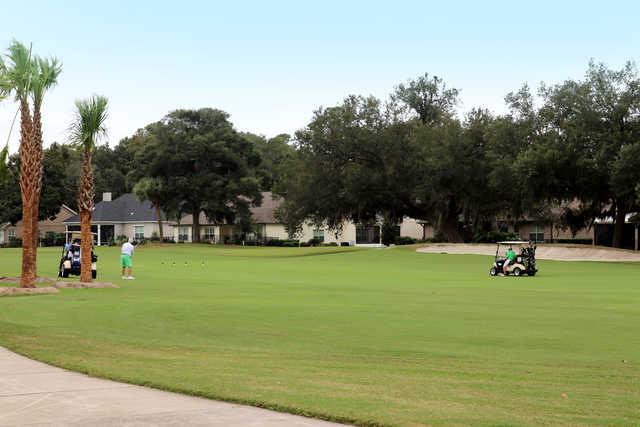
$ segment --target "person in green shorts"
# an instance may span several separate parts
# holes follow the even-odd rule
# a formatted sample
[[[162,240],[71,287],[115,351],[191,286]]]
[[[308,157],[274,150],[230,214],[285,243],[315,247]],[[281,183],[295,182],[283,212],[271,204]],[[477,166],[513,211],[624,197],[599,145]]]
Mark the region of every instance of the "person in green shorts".
[[[135,249],[135,248],[131,241],[127,241],[122,245],[121,252],[122,279],[129,280],[133,280],[134,278],[132,275],[132,259]],[[125,277],[125,270],[127,270],[127,274]]]

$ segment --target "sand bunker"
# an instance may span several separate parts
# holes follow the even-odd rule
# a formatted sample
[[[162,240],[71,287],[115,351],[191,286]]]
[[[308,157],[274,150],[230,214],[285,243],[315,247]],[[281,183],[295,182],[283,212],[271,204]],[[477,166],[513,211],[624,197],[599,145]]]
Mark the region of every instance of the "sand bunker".
[[[640,262],[640,252],[595,246],[578,245],[548,244],[538,245],[536,252],[536,258],[543,259],[565,261],[593,261],[616,262]],[[431,253],[464,254],[495,255],[496,248],[496,244],[466,244],[434,243],[418,248],[416,252]]]

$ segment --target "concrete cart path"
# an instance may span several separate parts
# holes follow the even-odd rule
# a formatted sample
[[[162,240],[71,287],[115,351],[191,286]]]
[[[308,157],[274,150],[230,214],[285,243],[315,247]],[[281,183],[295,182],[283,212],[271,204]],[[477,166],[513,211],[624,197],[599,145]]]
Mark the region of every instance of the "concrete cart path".
[[[117,426],[269,426],[319,427],[338,426],[337,424],[246,406],[216,401],[89,377],[85,375],[68,371],[26,358],[0,347],[0,426],[66,425]]]

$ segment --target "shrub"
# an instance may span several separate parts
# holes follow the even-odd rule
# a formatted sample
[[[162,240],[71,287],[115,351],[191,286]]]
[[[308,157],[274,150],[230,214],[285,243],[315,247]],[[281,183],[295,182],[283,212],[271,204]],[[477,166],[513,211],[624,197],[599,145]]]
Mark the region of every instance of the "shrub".
[[[521,238],[517,234],[510,232],[504,232],[492,230],[484,233],[480,233],[475,235],[473,239],[473,243],[495,243],[499,241],[520,240]]]
[[[153,231],[151,237],[148,239],[152,242],[159,242],[160,240],[159,236],[157,232]]]
[[[397,236],[394,241],[395,245],[409,245],[417,243],[417,240],[411,237],[405,236]]]
[[[328,247],[336,247],[339,245],[335,242],[331,242],[329,243],[323,243],[319,246]]]
[[[22,247],[22,240],[21,238],[11,237],[10,236],[7,247],[13,248]]]
[[[307,242],[307,246],[317,246],[321,244],[322,242],[320,239],[316,238],[312,238]]]

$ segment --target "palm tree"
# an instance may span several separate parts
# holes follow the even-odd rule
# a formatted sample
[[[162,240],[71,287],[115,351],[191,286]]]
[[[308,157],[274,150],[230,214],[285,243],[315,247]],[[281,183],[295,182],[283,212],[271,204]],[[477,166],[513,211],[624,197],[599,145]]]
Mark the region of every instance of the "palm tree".
[[[105,122],[107,118],[107,98],[102,96],[94,95],[90,99],[76,101],[76,109],[75,118],[70,127],[71,140],[84,152],[80,179],[78,204],[81,226],[81,269],[80,282],[88,282],[92,281],[91,268],[91,251],[92,241],[91,226],[94,196],[95,195],[93,170],[92,165],[92,154],[98,140],[106,134]]]
[[[5,96],[12,94],[19,106],[21,120],[19,153],[20,157],[20,185],[22,201],[23,228],[21,287],[35,287],[36,270],[35,257],[37,247],[34,243],[32,222],[35,210],[37,215],[38,208],[35,195],[38,188],[35,181],[42,167],[37,154],[37,142],[33,134],[33,124],[29,102],[29,98],[33,76],[33,65],[30,48],[14,40],[10,46],[6,55],[7,63],[0,62],[1,75],[0,84],[0,92]]]
[[[32,68],[33,76],[31,86],[31,98],[33,105],[33,137],[35,138],[34,149],[35,163],[40,165],[36,175],[33,180],[35,186],[34,201],[34,205],[38,207],[33,210],[31,223],[32,227],[33,246],[37,248],[39,237],[38,221],[39,206],[42,186],[43,164],[43,150],[42,121],[41,110],[44,94],[50,89],[57,84],[57,79],[61,71],[61,67],[60,63],[57,59],[53,58],[48,59],[37,57],[32,62]],[[37,252],[35,250],[33,263],[37,265]]]

